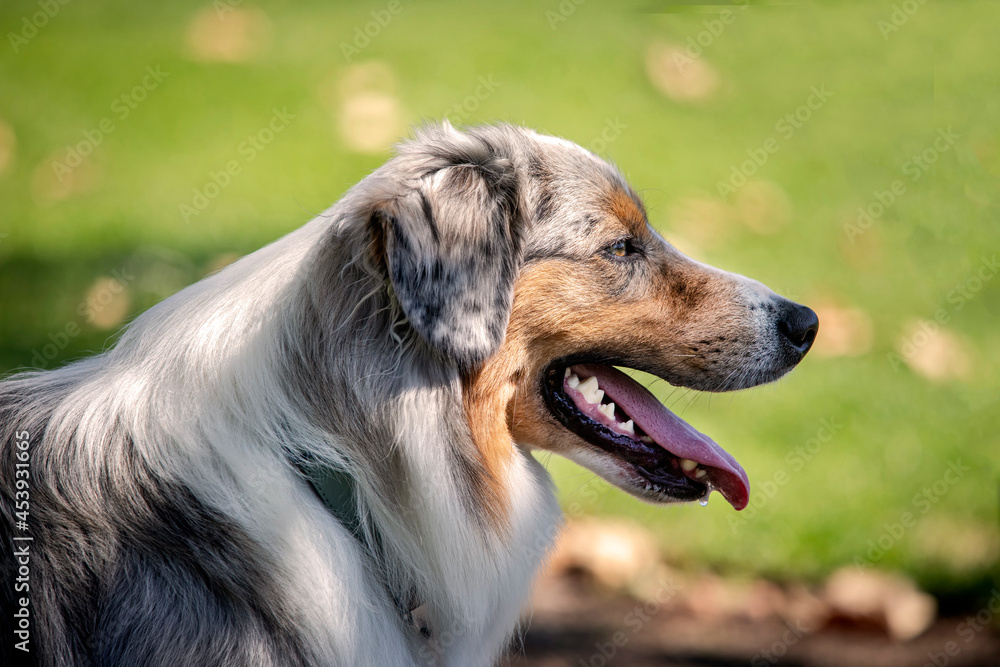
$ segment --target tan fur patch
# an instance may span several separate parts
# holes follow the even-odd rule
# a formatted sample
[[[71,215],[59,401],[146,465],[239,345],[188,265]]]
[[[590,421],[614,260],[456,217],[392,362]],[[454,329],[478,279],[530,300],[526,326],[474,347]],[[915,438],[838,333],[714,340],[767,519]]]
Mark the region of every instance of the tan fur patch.
[[[608,196],[606,207],[608,213],[618,219],[634,234],[646,227],[646,215],[630,193],[620,189],[614,189]]]
[[[507,495],[507,469],[514,454],[514,445],[507,427],[507,407],[514,395],[514,385],[510,377],[505,377],[508,364],[500,363],[504,357],[496,355],[481,368],[463,378],[463,402],[466,419],[474,442],[479,451],[484,469],[481,476],[482,486],[479,490],[483,499],[482,505],[494,526],[504,531],[507,527],[507,511],[510,499]]]

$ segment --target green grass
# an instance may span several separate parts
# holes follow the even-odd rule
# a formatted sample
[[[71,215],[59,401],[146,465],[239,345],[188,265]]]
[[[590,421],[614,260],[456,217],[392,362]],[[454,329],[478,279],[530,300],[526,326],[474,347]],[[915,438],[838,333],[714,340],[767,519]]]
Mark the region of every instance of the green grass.
[[[993,32],[1000,12],[991,2],[928,3],[885,39],[877,22],[891,17],[892,2],[758,6],[741,13],[704,49],[703,60],[718,73],[720,89],[710,100],[673,102],[651,85],[644,68],[646,49],[654,40],[684,44],[717,15],[717,9],[645,13],[584,2],[553,31],[544,12],[559,10],[556,1],[472,10],[467,4],[407,3],[355,61],[384,63],[395,76],[387,89],[400,103],[402,127],[441,116],[474,92],[482,75],[500,85],[460,120],[518,122],[590,145],[612,120],[627,126],[605,150],[645,195],[654,225],[708,262],[755,277],[795,299],[838,303],[864,311],[872,322],[872,347],[859,357],[811,355],[797,371],[778,384],[729,397],[672,393],[667,403],[738,456],[759,495],[783,471],[784,484],[740,516],[715,496],[709,506],[654,508],[614,491],[574,465],[552,459],[551,468],[570,512],[623,515],[654,529],[670,556],[681,562],[780,576],[818,577],[861,556],[907,511],[919,515],[876,565],[902,569],[936,591],[973,590],[998,574],[997,478],[1000,279],[987,280],[959,310],[947,296],[1000,248],[999,50]],[[339,46],[385,5],[271,2],[242,5],[266,13],[270,37],[260,55],[244,63],[204,63],[187,56],[184,34],[200,3],[69,2],[18,52],[0,47],[0,118],[17,136],[14,158],[0,179],[0,292],[0,371],[26,365],[72,322],[82,329],[44,362],[50,367],[104,347],[115,329],[96,329],[76,312],[95,279],[121,269],[131,272],[129,312],[136,313],[203,275],[226,253],[247,253],[302,224],[384,160],[387,153],[353,153],[338,134],[329,91],[351,70]],[[716,184],[772,136],[780,145],[755,176],[784,193],[790,222],[772,234],[760,234],[731,219],[739,193],[722,202]],[[945,327],[963,341],[971,368],[962,380],[934,381],[888,360],[912,320],[930,318],[941,308],[950,318]],[[57,202],[39,200],[38,172],[108,116],[116,125],[77,174],[91,184]],[[296,116],[189,225],[177,209],[231,159],[242,160],[237,146],[267,123],[275,107]],[[853,245],[842,227],[897,178],[907,190]],[[692,198],[727,206],[718,234],[682,226],[676,202]],[[951,128],[960,138],[915,182],[903,173],[907,159],[933,145],[938,128]],[[148,65],[170,73],[125,119],[115,116],[113,101],[141,81]],[[814,85],[834,93],[791,137],[781,138],[774,125],[807,100]],[[913,497],[959,459],[971,469],[924,513]],[[824,418],[842,426],[802,467],[786,458],[816,435]],[[4,33],[15,32],[38,5],[16,1],[0,8]]]

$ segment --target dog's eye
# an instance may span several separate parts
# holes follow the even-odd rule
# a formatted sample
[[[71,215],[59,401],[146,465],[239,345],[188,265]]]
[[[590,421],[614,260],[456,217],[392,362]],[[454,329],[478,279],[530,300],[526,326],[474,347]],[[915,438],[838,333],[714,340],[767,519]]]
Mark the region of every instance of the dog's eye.
[[[606,251],[610,254],[616,257],[625,257],[630,254],[633,254],[636,250],[631,240],[629,239],[621,239],[606,248]]]

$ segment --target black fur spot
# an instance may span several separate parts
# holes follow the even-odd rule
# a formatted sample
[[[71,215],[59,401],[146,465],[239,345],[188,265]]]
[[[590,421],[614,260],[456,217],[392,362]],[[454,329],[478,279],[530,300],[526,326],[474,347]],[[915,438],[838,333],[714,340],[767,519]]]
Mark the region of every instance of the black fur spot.
[[[440,243],[439,231],[435,220],[430,202],[422,192],[420,194],[422,209],[433,238],[436,243]]]

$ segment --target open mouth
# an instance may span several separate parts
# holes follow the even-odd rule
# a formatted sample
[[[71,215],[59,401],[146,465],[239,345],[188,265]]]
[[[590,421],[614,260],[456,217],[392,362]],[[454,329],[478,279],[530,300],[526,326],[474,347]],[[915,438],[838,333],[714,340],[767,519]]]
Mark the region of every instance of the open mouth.
[[[640,495],[658,501],[706,499],[712,490],[718,490],[737,511],[745,508],[749,499],[749,479],[735,459],[712,440],[692,427],[661,404],[651,392],[624,373],[609,365],[556,363],[546,372],[543,383],[543,393],[550,409],[563,425],[588,443],[613,456],[624,464]]]

